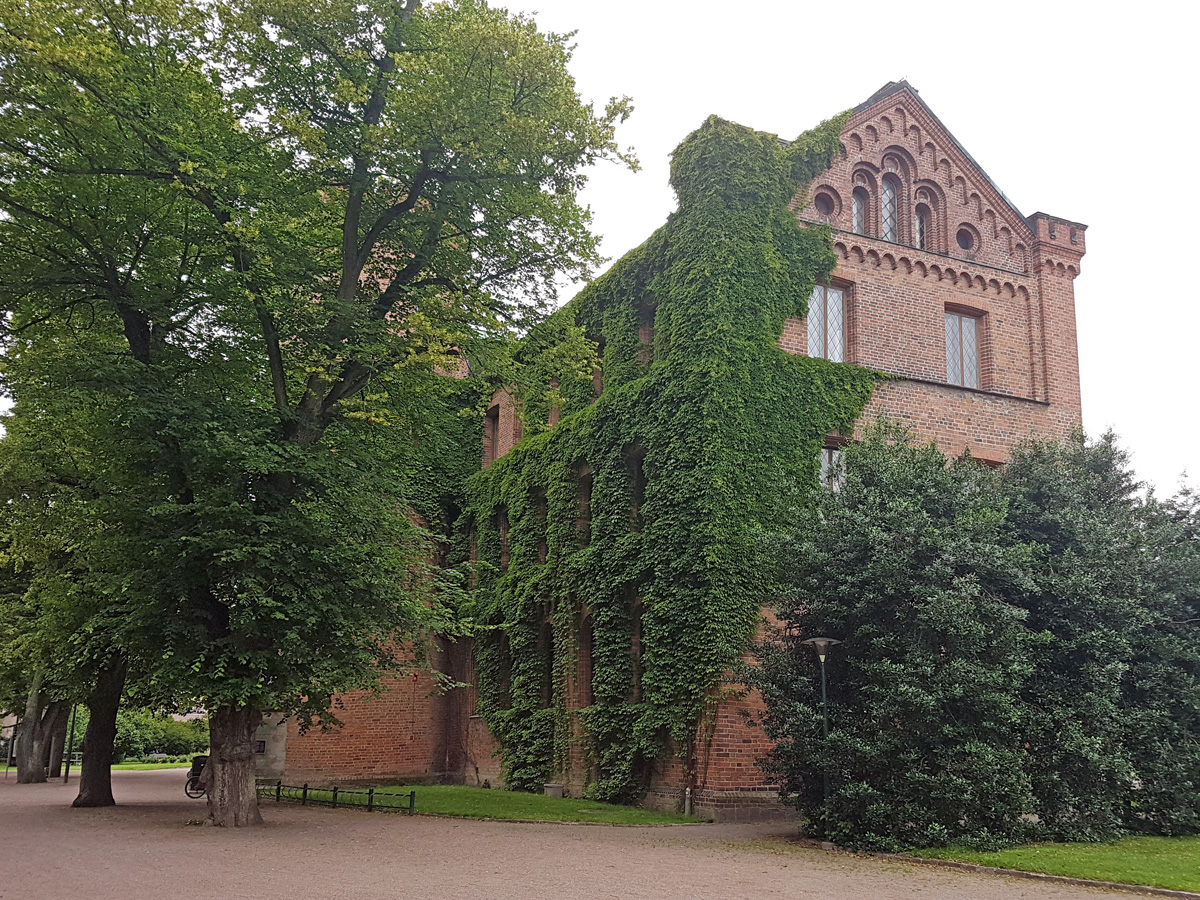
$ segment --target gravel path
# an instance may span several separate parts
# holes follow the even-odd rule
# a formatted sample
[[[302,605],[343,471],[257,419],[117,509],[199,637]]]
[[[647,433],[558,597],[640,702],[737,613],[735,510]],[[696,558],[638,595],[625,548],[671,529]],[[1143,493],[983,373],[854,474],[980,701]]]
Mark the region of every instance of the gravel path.
[[[647,828],[493,823],[264,804],[265,827],[247,832],[187,826],[204,813],[203,801],[189,801],[183,794],[184,770],[113,773],[118,807],[98,810],[70,810],[75,784],[26,785],[0,781],[0,898],[7,900],[242,900],[460,900],[562,900],[648,898],[656,900],[810,898],[825,900],[892,900],[896,898],[991,900],[1130,897],[1120,893],[939,870],[787,846],[788,831],[780,826],[694,826]]]

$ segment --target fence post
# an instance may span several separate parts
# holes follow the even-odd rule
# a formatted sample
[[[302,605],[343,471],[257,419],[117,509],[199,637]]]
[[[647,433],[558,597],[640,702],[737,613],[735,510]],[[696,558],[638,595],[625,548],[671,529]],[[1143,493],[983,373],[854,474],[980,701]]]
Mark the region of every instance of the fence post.
[[[306,805],[307,799],[308,787],[308,783],[304,783],[302,790],[302,805]]]
[[[415,790],[411,790],[409,796],[409,802],[408,813],[410,816],[414,814],[415,806]]]
[[[332,790],[332,808],[337,809],[338,795],[339,788],[335,785]]]
[[[374,788],[369,788],[368,793],[367,811],[373,811],[374,803]]]
[[[281,794],[282,784],[280,779],[276,786],[275,799],[278,804],[281,800]]]

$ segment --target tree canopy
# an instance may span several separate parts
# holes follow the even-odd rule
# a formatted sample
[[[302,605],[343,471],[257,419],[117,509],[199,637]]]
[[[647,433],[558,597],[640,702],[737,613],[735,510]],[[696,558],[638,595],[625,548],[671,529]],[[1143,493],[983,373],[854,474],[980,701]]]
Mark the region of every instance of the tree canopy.
[[[442,593],[424,525],[440,525],[442,490],[468,470],[475,425],[457,414],[479,385],[446,377],[471,365],[484,372],[497,338],[523,326],[553,298],[557,274],[586,275],[597,259],[588,213],[575,199],[587,166],[604,157],[633,161],[613,140],[629,103],[613,99],[602,113],[580,100],[568,71],[569,39],[481,2],[264,2],[0,0],[0,303],[5,311],[4,388],[15,401],[9,434],[52,441],[89,470],[70,503],[89,524],[70,553],[110,590],[95,595],[106,639],[144,663],[139,677],[165,694],[202,700],[213,712],[242,711],[240,745],[264,708],[324,715],[332,692],[372,682],[398,645],[435,620]],[[60,515],[61,503],[39,495],[25,521]],[[257,818],[246,804],[229,822]],[[216,762],[223,731],[214,718]],[[53,491],[67,485],[60,466]]]

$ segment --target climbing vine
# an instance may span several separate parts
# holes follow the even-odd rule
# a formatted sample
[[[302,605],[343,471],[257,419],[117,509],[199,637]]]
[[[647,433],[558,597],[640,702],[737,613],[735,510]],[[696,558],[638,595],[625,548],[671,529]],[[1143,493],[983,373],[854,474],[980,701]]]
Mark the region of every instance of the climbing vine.
[[[667,223],[528,337],[518,356],[525,379],[519,391],[527,436],[515,449],[469,480],[461,533],[472,536],[478,561],[471,613],[480,628],[475,645],[480,712],[499,742],[508,785],[528,789],[568,775],[600,799],[633,801],[645,790],[654,764],[677,753],[692,767],[698,731],[722,678],[753,636],[763,605],[779,592],[762,535],[793,523],[817,481],[817,455],[828,434],[849,427],[869,399],[877,373],[854,366],[786,354],[778,344],[787,317],[804,317],[813,285],[830,274],[836,261],[827,227],[800,228],[787,204],[840,150],[841,116],[788,143],[712,116],[674,151],[671,180],[680,204]],[[603,392],[595,399],[591,367],[602,356]]]

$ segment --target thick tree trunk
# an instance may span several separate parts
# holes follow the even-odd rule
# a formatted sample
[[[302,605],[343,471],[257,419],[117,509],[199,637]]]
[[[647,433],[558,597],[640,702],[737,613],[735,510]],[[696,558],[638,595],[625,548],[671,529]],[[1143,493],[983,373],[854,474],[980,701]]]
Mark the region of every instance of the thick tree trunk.
[[[49,739],[47,749],[47,763],[48,777],[52,779],[61,777],[64,752],[71,707],[70,703],[55,704],[55,715],[49,726]]]
[[[116,732],[116,718],[125,684],[126,668],[124,662],[117,662],[110,668],[100,673],[96,683],[86,702],[89,712],[89,718],[82,746],[82,764],[79,782],[79,793],[71,805],[77,808],[115,806],[111,783],[111,770]]]
[[[209,817],[206,824],[238,827],[262,824],[255,787],[255,760],[253,750],[254,733],[262,720],[262,711],[247,707],[220,707],[210,712],[210,754],[202,778],[207,793]]]

